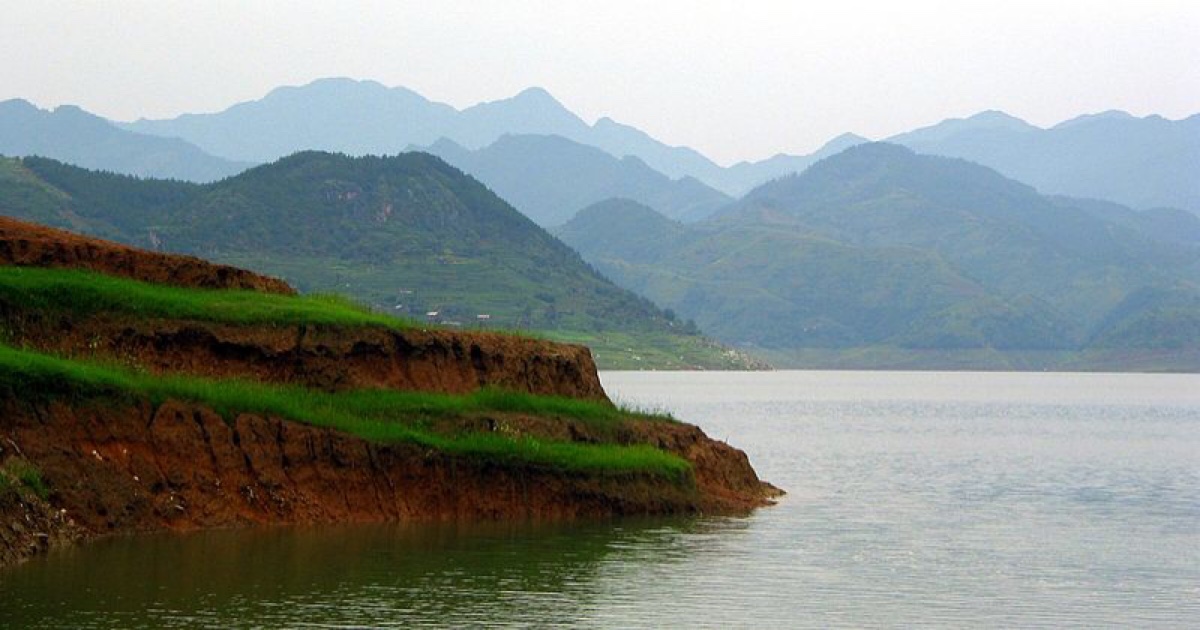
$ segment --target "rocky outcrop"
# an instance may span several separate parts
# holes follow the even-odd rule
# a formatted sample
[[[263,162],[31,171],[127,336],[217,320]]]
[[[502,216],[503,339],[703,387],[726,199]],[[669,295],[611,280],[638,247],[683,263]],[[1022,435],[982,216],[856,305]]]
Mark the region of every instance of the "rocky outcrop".
[[[239,268],[212,263],[195,257],[157,253],[47,227],[0,216],[0,264],[5,265],[84,269],[149,282],[186,287],[244,289],[293,295],[296,291],[284,281]]]
[[[57,548],[69,546],[84,536],[84,531],[63,510],[54,508],[45,500],[26,492],[11,490],[0,494],[0,567],[18,563],[32,556]]]

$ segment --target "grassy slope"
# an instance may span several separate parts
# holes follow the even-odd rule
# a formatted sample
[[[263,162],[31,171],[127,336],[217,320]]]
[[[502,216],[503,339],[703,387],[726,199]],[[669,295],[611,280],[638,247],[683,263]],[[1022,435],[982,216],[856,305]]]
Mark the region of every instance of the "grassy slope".
[[[669,322],[663,328],[607,326],[597,330],[596,321],[579,314],[584,305],[564,306],[554,327],[526,323],[521,312],[513,310],[513,295],[534,294],[529,310],[539,311],[554,303],[536,297],[544,292],[533,282],[514,283],[504,272],[475,261],[457,265],[415,260],[394,267],[356,264],[352,261],[299,259],[241,255],[216,255],[220,262],[263,272],[286,279],[301,291],[334,291],[349,294],[371,305],[378,312],[386,312],[423,321],[427,311],[439,311],[439,317],[466,329],[494,329],[589,346],[600,369],[761,369],[765,365],[745,355],[734,353],[703,335],[669,332],[674,328],[686,328],[685,322]],[[483,325],[476,319],[479,312],[492,315]],[[462,294],[471,296],[468,305],[461,302]],[[400,290],[413,292],[397,295]]]
[[[415,443],[454,454],[500,462],[525,463],[579,471],[620,473],[640,470],[680,478],[689,468],[682,460],[646,446],[587,445],[512,438],[488,434],[471,434],[449,437],[422,430],[423,423],[434,419],[475,417],[491,414],[516,414],[574,419],[611,431],[626,419],[670,420],[664,417],[623,410],[604,403],[497,391],[484,391],[462,396],[431,393],[376,390],[331,394],[298,387],[267,385],[234,379],[212,380],[181,376],[158,377],[94,363],[71,360],[0,346],[0,384],[13,391],[55,396],[135,395],[160,403],[169,397],[208,405],[228,417],[244,412],[270,414],[313,425],[334,428],[374,441]],[[316,296],[290,296],[248,291],[181,288],[152,284],[80,270],[0,267],[0,300],[26,308],[76,313],[115,312],[128,316],[199,320],[236,324],[309,324],[404,327],[405,322],[391,316],[375,314],[343,298]]]
[[[64,311],[75,313],[114,312],[132,316],[207,321],[236,324],[301,324],[359,326],[378,326],[396,329],[410,327],[409,322],[395,317],[374,313],[344,298],[326,295],[290,296],[242,290],[180,288],[143,282],[82,270],[0,266],[0,296],[25,308]]]
[[[84,399],[130,396],[149,399],[158,404],[170,398],[207,405],[228,418],[240,413],[268,414],[311,425],[336,429],[371,441],[414,443],[455,455],[508,464],[544,466],[569,471],[604,474],[649,473],[676,479],[688,478],[690,467],[684,460],[651,447],[570,443],[478,433],[445,436],[423,429],[423,421],[446,418],[464,418],[495,414],[517,414],[569,418],[610,429],[627,418],[670,420],[669,418],[626,411],[602,403],[497,391],[485,391],[459,396],[432,393],[369,390],[332,394],[291,386],[272,385],[233,379],[207,379],[177,375],[158,377],[96,363],[64,359],[0,345],[0,386],[27,396],[33,391],[42,396]]]
[[[287,296],[249,291],[180,288],[147,283],[78,270],[0,266],[0,299],[24,307],[76,313],[111,312],[132,316],[205,321],[234,324],[292,324],[358,326],[380,326],[399,330],[427,325],[371,311],[342,297],[323,295]],[[587,333],[551,332],[534,334],[548,339],[590,346],[598,363],[609,369],[685,369],[699,366],[738,369],[759,367],[746,357],[730,353],[698,335],[659,336],[654,344],[636,333]]]

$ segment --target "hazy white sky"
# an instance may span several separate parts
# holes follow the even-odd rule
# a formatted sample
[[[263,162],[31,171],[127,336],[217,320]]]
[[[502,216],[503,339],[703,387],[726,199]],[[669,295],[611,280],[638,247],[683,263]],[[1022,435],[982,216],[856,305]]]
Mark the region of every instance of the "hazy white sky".
[[[239,101],[259,98],[273,87],[331,76],[349,76],[409,87],[430,98],[460,107],[505,97],[531,85],[543,86],[589,122],[604,115],[638,127],[667,142],[692,146],[723,162],[763,158],[778,152],[807,153],[838,133],[852,131],[874,138],[986,109],[999,109],[1044,126],[1081,114],[1112,109],[1177,118],[1200,112],[1200,0],[919,2],[642,0],[635,2],[385,0],[365,2],[202,1],[116,1],[0,0],[0,99],[22,97],[44,107],[70,103],[114,119],[164,118],[191,111],[215,111]]]

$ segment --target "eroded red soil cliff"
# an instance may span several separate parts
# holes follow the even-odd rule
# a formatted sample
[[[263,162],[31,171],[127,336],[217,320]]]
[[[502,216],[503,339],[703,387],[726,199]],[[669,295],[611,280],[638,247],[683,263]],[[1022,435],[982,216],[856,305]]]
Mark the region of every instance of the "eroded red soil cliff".
[[[470,519],[561,519],[639,514],[743,512],[768,503],[779,491],[759,480],[744,453],[687,424],[629,420],[608,436],[571,419],[514,416],[455,419],[447,431],[502,431],[509,435],[569,441],[652,445],[685,458],[693,467],[693,478],[682,482],[648,474],[581,474],[511,463],[500,465],[405,444],[383,444],[278,418],[244,414],[227,419],[200,405],[170,401],[158,405],[128,397],[52,398],[10,389],[0,391],[0,464],[17,457],[36,466],[50,491],[46,501],[22,492],[0,497],[0,566],[73,538],[133,531],[178,530],[251,524]],[[35,311],[0,299],[0,316],[8,342],[67,356],[97,358],[160,373],[178,372],[303,385],[333,391],[367,387],[463,393],[486,387],[607,401],[588,348],[512,336],[432,330],[397,331],[380,327],[241,326],[204,322],[122,318],[107,312],[84,316]],[[157,254],[0,218],[0,264],[77,267],[149,281],[188,286],[238,288],[287,293],[293,290],[278,280],[192,258]]]
[[[0,458],[18,454],[38,467],[51,490],[51,503],[88,534],[169,529],[179,530],[247,524],[472,519],[565,519],[622,515],[744,511],[767,503],[773,489],[758,480],[743,453],[706,437],[691,425],[649,422],[629,427],[625,440],[654,443],[693,462],[695,484],[647,474],[583,475],[530,466],[496,465],[408,444],[376,444],[335,431],[245,413],[228,422],[203,406],[169,401],[157,407],[144,402],[127,406],[106,401],[70,405],[59,402],[32,403],[10,396],[0,403],[4,421]]]

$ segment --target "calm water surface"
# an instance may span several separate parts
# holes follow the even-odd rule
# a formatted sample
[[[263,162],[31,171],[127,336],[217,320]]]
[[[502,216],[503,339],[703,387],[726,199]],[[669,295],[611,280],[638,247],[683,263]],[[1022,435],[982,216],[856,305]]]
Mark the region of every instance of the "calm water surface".
[[[621,401],[665,409],[746,450],[762,476],[791,492],[782,503],[749,517],[619,521],[565,526],[530,525],[292,528],[114,539],[63,552],[0,573],[0,627],[358,627],[574,625],[616,627],[1200,627],[1200,376],[929,373],[778,372],[774,373],[606,373],[606,389]]]

